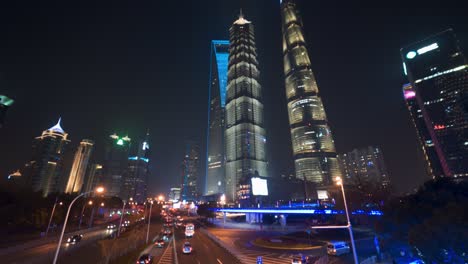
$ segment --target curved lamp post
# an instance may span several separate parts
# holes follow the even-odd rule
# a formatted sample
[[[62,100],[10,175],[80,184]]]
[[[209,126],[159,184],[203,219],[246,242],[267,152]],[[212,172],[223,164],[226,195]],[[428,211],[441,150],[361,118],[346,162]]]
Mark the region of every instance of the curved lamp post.
[[[45,234],[45,237],[47,237],[53,217],[55,210],[57,204],[62,205],[64,204],[62,202],[58,202],[58,197],[57,197],[54,204],[51,214],[48,224]]]
[[[68,219],[72,206],[76,201],[79,198],[87,194],[95,192],[99,193],[103,193],[104,192],[104,188],[103,187],[99,187],[95,190],[91,191],[82,193],[75,198],[73,199],[68,208],[64,223],[62,230],[54,257],[53,264],[56,264],[61,245],[62,243],[63,237]]]
[[[359,263],[356,251],[352,229],[352,225],[351,224],[347,206],[346,198],[343,185],[344,185],[340,176],[335,178],[337,185],[341,185],[341,189],[343,197],[345,209],[347,220],[347,224],[351,242],[352,246],[353,255],[354,261],[356,264]]]
[[[151,213],[153,202],[153,200],[151,200],[150,203],[150,208],[148,218],[148,224],[147,229],[146,240],[146,244],[148,243],[149,237],[150,219],[151,221]]]

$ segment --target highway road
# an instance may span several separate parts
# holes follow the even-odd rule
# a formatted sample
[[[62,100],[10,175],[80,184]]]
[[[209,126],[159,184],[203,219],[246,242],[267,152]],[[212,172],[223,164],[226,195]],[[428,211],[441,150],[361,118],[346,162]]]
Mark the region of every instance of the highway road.
[[[2,264],[3,263],[19,264],[26,263],[36,264],[47,263],[51,263],[53,259],[57,245],[57,241],[56,241],[19,251],[0,256]],[[109,231],[103,227],[102,229],[97,230],[89,232],[83,232],[83,236],[82,240],[78,243],[74,244],[69,244],[65,243],[68,237],[66,234],[64,237],[64,242],[61,247],[59,258],[59,263],[61,256],[70,254],[79,248],[89,244],[103,238],[107,237],[110,233],[116,231]]]

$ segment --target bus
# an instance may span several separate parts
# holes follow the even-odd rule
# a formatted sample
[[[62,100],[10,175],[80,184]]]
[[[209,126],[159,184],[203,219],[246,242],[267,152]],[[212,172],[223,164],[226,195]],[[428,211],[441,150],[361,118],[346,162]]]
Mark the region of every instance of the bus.
[[[192,223],[187,223],[185,227],[185,237],[193,237],[194,233],[194,224]]]

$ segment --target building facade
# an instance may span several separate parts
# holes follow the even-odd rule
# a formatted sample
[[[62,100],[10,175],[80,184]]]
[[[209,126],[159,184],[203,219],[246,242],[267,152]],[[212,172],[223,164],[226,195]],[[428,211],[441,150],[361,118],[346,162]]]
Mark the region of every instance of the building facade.
[[[35,138],[32,147],[33,158],[26,165],[26,170],[28,173],[28,182],[34,191],[41,191],[44,197],[51,193],[62,192],[63,170],[62,172],[63,159],[67,146],[71,142],[68,139],[68,134],[61,128],[61,119],[59,119],[58,123],[52,127],[44,131],[41,136]]]
[[[344,179],[344,183],[348,185],[361,186],[369,184],[378,187],[386,188],[390,185],[390,181],[385,164],[382,150],[379,147],[369,146],[368,147],[359,149],[354,149],[350,152],[338,155],[340,165],[343,171]]]
[[[433,146],[439,160],[431,163],[433,167],[432,172],[434,177],[443,176],[457,177],[468,176],[468,69],[467,61],[459,46],[457,39],[453,30],[449,29],[407,46],[401,49],[401,54],[404,65],[404,70],[414,90],[414,97],[426,128],[418,132],[419,135],[429,134],[429,137],[422,138],[424,144]],[[435,168],[440,164],[441,173]],[[416,128],[421,129],[421,125]]]
[[[183,176],[182,193],[182,199],[187,201],[190,200],[197,200],[199,196],[199,192],[198,183],[200,171],[200,152],[199,143],[192,141],[188,141],[186,144],[186,148],[183,162],[182,167]]]
[[[240,179],[248,175],[256,173],[262,176],[267,176],[267,165],[265,149],[266,141],[263,116],[262,89],[259,82],[260,73],[258,67],[253,24],[244,18],[242,14],[232,25],[229,31],[230,37],[227,92],[226,99],[226,119],[225,142],[226,167],[225,169],[226,185],[225,192],[227,201],[232,202],[237,200],[236,193],[236,187]]]
[[[86,174],[85,181],[83,189],[83,192],[89,192],[96,189],[98,184],[102,182],[103,171],[103,167],[101,164],[93,163],[92,163],[88,165],[88,166]]]
[[[146,133],[145,139],[141,140],[137,146],[136,155],[128,156],[128,167],[124,175],[123,184],[121,192],[120,197],[131,197],[135,201],[139,203],[145,202],[147,197],[147,188],[150,171],[149,168],[150,156],[149,133]]]
[[[444,175],[440,161],[436,151],[434,143],[432,141],[429,131],[426,126],[421,109],[418,104],[416,100],[416,93],[411,84],[407,84],[403,85],[403,94],[407,108],[408,108],[414,127],[415,127],[425,162],[426,172],[428,176],[433,177],[441,177]]]
[[[210,67],[209,102],[208,117],[207,146],[207,163],[204,195],[211,195],[224,192],[225,172],[225,151],[224,146],[225,142],[224,138],[225,132],[225,113],[226,97],[227,77],[229,53],[229,41],[225,40],[214,40],[211,42]]]
[[[128,164],[128,160],[131,140],[128,136],[122,137],[116,134],[113,134],[108,137],[105,148],[103,167],[103,176],[100,183],[106,188],[106,196],[115,196],[119,197],[124,200],[127,200],[131,197],[121,197],[121,192],[124,179],[124,175],[126,172]]]
[[[292,1],[285,1],[281,2],[282,22],[283,46],[284,71],[286,92],[288,104],[287,104],[293,151],[296,177],[300,179],[304,179],[313,183],[325,186],[332,184],[332,180],[336,177],[341,175],[333,138],[328,122],[317,84],[313,73],[304,37],[301,19],[297,11],[296,6]]]
[[[87,168],[90,157],[93,149],[94,144],[93,140],[83,139],[80,144],[75,154],[73,163],[71,171],[65,189],[65,193],[79,193],[82,189],[84,182]]]

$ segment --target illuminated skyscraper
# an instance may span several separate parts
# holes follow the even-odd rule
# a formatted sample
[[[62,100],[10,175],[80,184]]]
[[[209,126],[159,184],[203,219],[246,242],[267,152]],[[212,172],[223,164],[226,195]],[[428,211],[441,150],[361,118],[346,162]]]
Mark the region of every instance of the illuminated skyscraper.
[[[91,155],[93,148],[94,142],[87,139],[83,139],[80,143],[80,145],[77,150],[75,154],[74,160],[65,190],[65,193],[69,193],[80,192],[83,186],[89,159]]]
[[[288,112],[296,174],[297,178],[316,183],[318,185],[328,185],[332,183],[332,179],[341,175],[336,153],[333,137],[330,129],[314,75],[312,71],[311,65],[302,28],[302,23],[295,5],[292,1],[283,1],[281,5],[282,15],[283,50],[284,66],[284,70]]]
[[[198,198],[199,194],[198,184],[200,168],[200,152],[199,143],[192,141],[188,141],[186,144],[186,149],[183,162],[183,174],[182,197],[183,200],[195,200]]]
[[[13,104],[14,100],[3,95],[0,95],[0,128],[3,126],[4,120],[6,113],[7,109]]]
[[[137,155],[131,155],[128,159],[128,166],[124,174],[122,190],[121,191],[120,197],[124,198],[127,197],[132,197],[135,202],[141,203],[145,202],[147,197],[147,187],[149,175],[150,148],[149,141],[149,133],[147,133],[144,139],[139,142],[136,150],[131,151]]]
[[[405,98],[414,99],[411,110],[415,109],[421,111],[416,116],[412,113],[413,119],[417,124],[418,133],[425,148],[427,155],[431,162],[432,176],[468,176],[468,64],[459,46],[454,31],[450,29],[400,49],[405,71],[414,91],[404,91]],[[420,123],[422,119],[426,128]],[[439,161],[435,158],[434,151]]]
[[[225,132],[226,160],[226,167],[225,171],[226,183],[226,198],[229,202],[237,200],[236,193],[236,189],[240,179],[256,173],[262,176],[268,176],[265,148],[266,141],[263,117],[263,108],[261,87],[258,80],[260,74],[258,66],[253,24],[249,21],[245,19],[242,14],[239,17],[233,24],[230,29],[229,65],[228,70],[228,80],[226,102],[226,128]]]
[[[225,142],[224,138],[225,128],[225,108],[226,98],[227,76],[229,53],[229,41],[225,40],[214,40],[211,42],[210,67],[209,102],[208,117],[207,154],[207,163],[204,195],[210,195],[223,192],[225,179],[225,157],[224,146]]]
[[[415,127],[418,135],[419,142],[421,146],[423,155],[426,162],[426,166],[427,174],[432,177],[440,177],[444,175],[442,169],[442,167],[433,142],[430,136],[430,134],[425,124],[422,112],[416,100],[416,93],[411,84],[404,84],[403,87],[403,92],[404,98],[412,119],[414,127]]]
[[[106,188],[106,196],[117,196],[125,200],[131,197],[120,197],[122,187],[125,173],[127,169],[128,163],[129,152],[131,140],[128,136],[122,137],[115,134],[109,136],[108,140],[105,147],[105,154],[103,166],[103,176],[100,183]]]
[[[102,172],[103,166],[100,164],[95,163],[91,163],[88,167],[85,180],[83,192],[89,192],[96,189],[98,183],[100,183],[102,178]]]
[[[26,171],[28,171],[28,181],[34,191],[42,191],[43,196],[47,196],[49,193],[62,192],[61,184],[63,156],[67,145],[71,142],[67,139],[68,135],[62,128],[60,124],[61,119],[59,119],[58,123],[54,126],[44,131],[41,136],[35,138],[33,145],[33,157],[31,161],[26,164]]]

